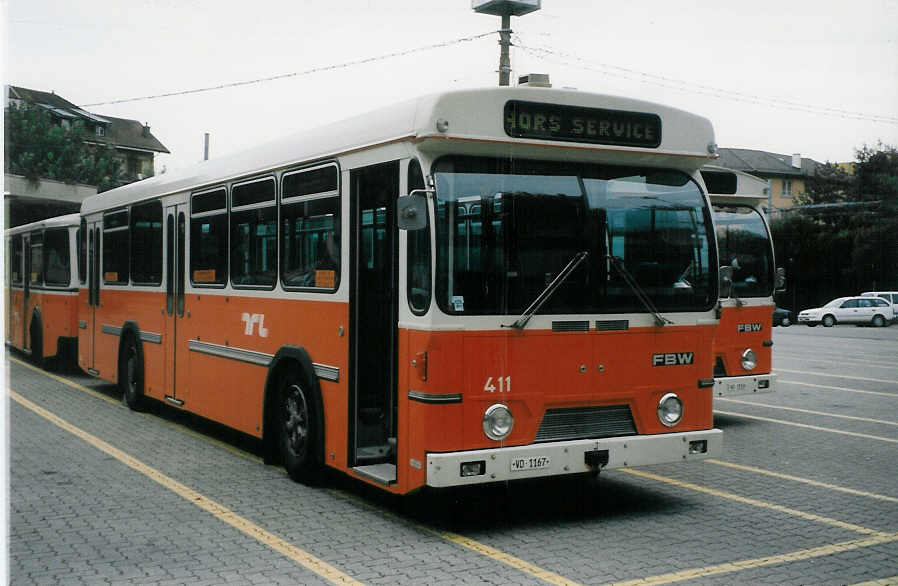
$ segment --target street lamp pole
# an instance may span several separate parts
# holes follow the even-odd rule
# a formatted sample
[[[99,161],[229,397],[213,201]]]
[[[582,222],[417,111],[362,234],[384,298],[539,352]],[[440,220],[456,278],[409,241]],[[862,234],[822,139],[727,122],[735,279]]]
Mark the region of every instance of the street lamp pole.
[[[511,16],[521,16],[540,9],[542,0],[472,0],[472,9],[477,13],[496,15],[501,17],[500,39],[499,86],[509,86],[511,69],[509,50],[511,43],[510,37],[512,32],[511,27]]]

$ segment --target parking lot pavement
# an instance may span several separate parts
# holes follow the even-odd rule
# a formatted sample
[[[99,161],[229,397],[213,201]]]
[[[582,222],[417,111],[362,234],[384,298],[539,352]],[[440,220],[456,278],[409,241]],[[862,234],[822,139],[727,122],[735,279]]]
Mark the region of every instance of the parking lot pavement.
[[[595,486],[569,478],[524,482],[392,499],[347,479],[333,478],[323,487],[311,488],[290,482],[281,469],[262,465],[251,441],[161,406],[142,415],[123,409],[111,386],[77,374],[55,379],[13,360],[9,362],[11,401],[10,566],[12,583],[290,584],[348,580],[374,584],[467,583],[523,583],[858,584],[871,581],[898,582],[898,367],[898,329],[793,327],[774,329],[774,370],[779,373],[777,392],[716,402],[715,425],[724,430],[724,453],[720,460],[605,472]]]

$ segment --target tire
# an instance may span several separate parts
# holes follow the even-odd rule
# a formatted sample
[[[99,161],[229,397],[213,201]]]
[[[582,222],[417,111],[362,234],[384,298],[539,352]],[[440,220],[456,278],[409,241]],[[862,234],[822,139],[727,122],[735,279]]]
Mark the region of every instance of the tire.
[[[813,323],[808,322],[806,325],[809,327],[815,327],[819,324]]]
[[[44,364],[43,349],[42,330],[40,319],[36,315],[32,320],[30,327],[30,349],[31,353],[29,357],[31,363],[39,367],[43,368]]]
[[[872,325],[876,327],[884,327],[886,324],[886,320],[880,315],[875,315],[872,321]]]
[[[832,327],[834,326],[836,322],[835,318],[831,315],[827,315],[823,317],[822,324],[825,327]]]
[[[122,399],[124,404],[134,411],[140,411],[144,408],[143,373],[143,363],[133,336],[129,336],[123,345],[119,359],[119,369],[118,373],[119,387],[122,393]]]
[[[279,382],[277,407],[278,442],[285,469],[290,477],[297,482],[313,485],[321,481],[322,467],[318,458],[320,451],[318,430],[317,411],[314,394],[297,372],[291,370],[283,376]]]
[[[791,325],[791,321],[788,316],[786,316],[781,319],[780,324],[783,327],[788,327]]]

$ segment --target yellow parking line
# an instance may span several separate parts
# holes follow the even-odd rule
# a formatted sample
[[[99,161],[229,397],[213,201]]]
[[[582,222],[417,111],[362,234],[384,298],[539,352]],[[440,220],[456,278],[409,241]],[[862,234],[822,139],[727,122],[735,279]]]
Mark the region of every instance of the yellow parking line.
[[[833,429],[817,426],[792,422],[783,420],[750,415],[740,413],[717,410],[713,412],[725,415],[733,416],[762,421],[776,423],[813,430],[839,434],[892,443],[898,443],[898,439],[846,431]]]
[[[785,372],[797,374],[802,374],[820,376],[832,377],[875,382],[890,384],[894,384],[898,383],[894,378],[890,380],[873,378],[852,376],[826,373],[820,372],[795,370],[778,368],[777,367],[776,372]]]
[[[381,514],[410,524],[420,531],[436,535],[442,539],[461,546],[552,584],[573,586],[577,583],[472,539],[454,533],[435,530],[403,519],[389,512],[359,500],[342,491],[333,490],[332,493],[340,495],[349,500],[375,508]],[[214,444],[242,457],[261,463],[262,459],[250,453],[205,435],[191,430],[181,425],[172,423],[158,417],[143,413],[138,414],[162,423],[192,436]],[[47,376],[68,386],[124,408],[120,402],[73,381],[55,375],[14,358],[9,358],[15,362]],[[285,472],[281,466],[280,471]]]
[[[855,584],[852,586],[894,586],[898,585],[898,576],[889,577]]]
[[[763,475],[805,484],[853,495],[867,497],[879,500],[898,503],[898,498],[839,486],[814,480],[781,473],[771,471],[759,468],[713,459],[709,459],[704,462],[716,465]]]
[[[720,564],[706,567],[687,570],[623,582],[615,583],[615,586],[641,586],[665,584],[734,572],[742,571],[776,564],[797,562],[891,542],[898,541],[898,534],[880,534],[871,537],[843,542],[777,555]],[[879,584],[878,581],[870,584]]]
[[[623,468],[619,470],[628,474],[703,493],[748,505],[778,512],[808,520],[859,533],[881,537],[892,535],[887,533],[838,520],[759,500],[716,489],[711,488],[663,476],[642,470],[627,468]]]
[[[723,397],[717,397],[716,400],[721,401],[726,401],[740,404],[802,413],[843,419],[857,421],[886,425],[898,426],[898,422],[888,421],[861,417],[842,415],[824,412],[768,404],[741,400]]]
[[[382,515],[426,533],[434,535],[442,539],[466,548],[491,559],[499,562],[551,584],[570,586],[577,586],[578,583],[494,548],[456,533],[431,528],[402,517],[343,491],[332,489],[331,493],[338,497],[363,507],[375,510]]]
[[[791,384],[811,387],[830,390],[834,390],[857,393],[889,397],[894,398],[898,398],[898,393],[881,392],[833,386],[822,385],[810,383],[795,381],[778,379],[777,384]]]
[[[335,584],[361,584],[356,580],[320,559],[276,536],[214,501],[193,490],[100,439],[69,423],[10,389],[9,394],[13,400],[56,425],[88,443],[173,492],[231,526],[290,559],[321,577]]]

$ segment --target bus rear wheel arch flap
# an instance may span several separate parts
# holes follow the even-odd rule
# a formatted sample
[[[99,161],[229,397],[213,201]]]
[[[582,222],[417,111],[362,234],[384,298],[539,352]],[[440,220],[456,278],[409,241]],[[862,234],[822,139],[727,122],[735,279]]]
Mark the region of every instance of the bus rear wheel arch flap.
[[[276,354],[269,372],[265,404],[264,442],[266,463],[282,463],[291,479],[304,484],[317,485],[322,481],[324,474],[323,443],[324,439],[323,426],[324,422],[320,388],[308,355],[303,349],[292,347],[283,349]]]
[[[144,394],[144,374],[142,350],[138,331],[135,327],[130,327],[126,325],[122,331],[119,349],[118,374],[118,386],[122,393],[122,399],[124,404],[134,411],[143,411],[145,401]]]
[[[830,314],[828,314],[823,317],[822,322],[821,322],[824,327],[832,327],[835,325],[836,321],[835,317]]]

